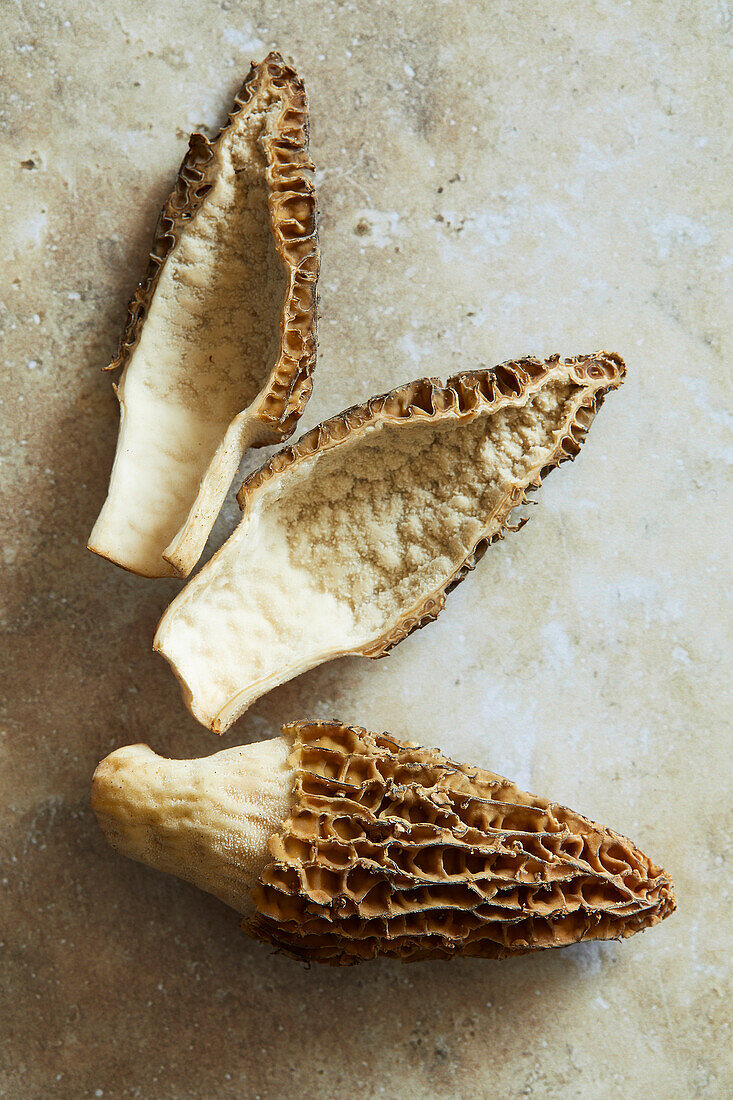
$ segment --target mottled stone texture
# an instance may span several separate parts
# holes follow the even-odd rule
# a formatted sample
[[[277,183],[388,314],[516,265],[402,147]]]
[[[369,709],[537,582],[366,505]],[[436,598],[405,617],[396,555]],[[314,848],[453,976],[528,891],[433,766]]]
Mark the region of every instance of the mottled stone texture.
[[[7,0],[0,12],[5,61],[2,89],[3,326],[2,451],[4,610],[0,912],[0,1094],[12,1098],[411,1098],[725,1097],[732,1090],[725,973],[731,949],[723,860],[729,843],[724,604],[731,500],[723,480],[731,351],[725,304],[725,140],[730,107],[726,6],[719,0],[440,3],[108,0]],[[442,375],[519,355],[618,350],[628,360],[629,382],[603,409],[578,463],[550,477],[528,530],[493,548],[441,617],[378,664],[352,658],[323,666],[259,701],[223,742],[261,738],[287,719],[328,715],[432,743],[561,800],[631,836],[677,880],[680,912],[648,936],[504,963],[378,964],[345,972],[308,971],[239,936],[236,915],[194,889],[124,861],[106,848],[88,807],[89,778],[98,759],[118,744],[145,739],[161,753],[199,755],[222,746],[187,715],[167,665],[149,651],[155,623],[178,584],[133,578],[85,552],[85,541],[104,496],[118,425],[110,379],[98,371],[110,357],[163,200],[193,127],[214,130],[249,64],[272,45],[294,54],[312,97],[312,153],[319,167],[323,261],[320,365],[303,426],[421,373]],[[214,532],[220,540],[235,522],[232,500]]]

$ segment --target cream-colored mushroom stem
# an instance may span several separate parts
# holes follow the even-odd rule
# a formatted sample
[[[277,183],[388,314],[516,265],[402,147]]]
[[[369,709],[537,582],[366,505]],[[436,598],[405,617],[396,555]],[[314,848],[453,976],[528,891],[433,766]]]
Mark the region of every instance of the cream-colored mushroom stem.
[[[245,915],[252,911],[251,892],[269,858],[268,840],[279,830],[291,807],[296,769],[287,761],[291,746],[285,738],[279,737],[262,743],[228,749],[202,759],[180,760],[162,758],[142,743],[118,749],[103,760],[95,771],[92,784],[92,807],[110,845],[128,857],[185,880],[210,893]]]
[[[347,654],[380,657],[418,627],[438,616],[447,594],[472,568],[488,544],[512,529],[511,512],[553,467],[576,454],[605,393],[621,384],[624,368],[619,357],[600,353],[575,359],[523,360],[485,371],[456,376],[445,385],[425,378],[326,421],[250,477],[239,495],[244,514],[238,529],[168,608],[159,625],[153,646],[167,658],[181,683],[186,703],[199,722],[221,733],[262,694],[328,659]]]

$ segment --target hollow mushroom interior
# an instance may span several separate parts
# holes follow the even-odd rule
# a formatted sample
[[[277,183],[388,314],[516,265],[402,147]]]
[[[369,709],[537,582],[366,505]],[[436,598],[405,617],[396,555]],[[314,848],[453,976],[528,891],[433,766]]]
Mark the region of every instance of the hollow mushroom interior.
[[[108,497],[92,537],[93,548],[146,575],[166,568],[161,555],[187,519],[203,477],[232,420],[255,399],[264,386],[278,357],[280,334],[279,322],[286,289],[286,273],[276,251],[270,220],[264,139],[272,113],[281,109],[277,102],[256,113],[243,109],[216,146],[215,165],[207,169],[214,181],[164,263],[136,346],[120,381],[121,427]]]
[[[545,464],[573,416],[581,387],[569,380],[551,380],[522,405],[511,404],[468,421],[379,421],[367,432],[295,465],[280,478],[276,476],[255,495],[234,535],[173,603],[160,624],[155,644],[174,666],[194,715],[209,726],[224,729],[254,700],[270,688],[331,657],[367,647],[435,592],[441,592],[494,522],[497,510],[504,509],[508,490],[527,483]]]

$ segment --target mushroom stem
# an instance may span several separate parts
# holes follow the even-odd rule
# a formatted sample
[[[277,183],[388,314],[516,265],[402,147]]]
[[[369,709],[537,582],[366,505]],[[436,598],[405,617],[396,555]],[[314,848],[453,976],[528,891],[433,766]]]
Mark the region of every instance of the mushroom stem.
[[[110,845],[124,855],[181,878],[209,892],[244,915],[252,911],[251,891],[270,857],[267,840],[279,830],[290,811],[296,770],[288,761],[291,746],[285,738],[279,737],[261,743],[231,748],[201,759],[179,760],[162,758],[146,745],[138,744],[117,749],[99,764],[92,780],[92,807]]]

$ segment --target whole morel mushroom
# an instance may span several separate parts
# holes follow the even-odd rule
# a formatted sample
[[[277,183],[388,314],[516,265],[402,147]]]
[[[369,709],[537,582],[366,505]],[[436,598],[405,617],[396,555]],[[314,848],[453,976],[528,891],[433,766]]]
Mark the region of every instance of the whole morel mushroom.
[[[141,744],[116,750],[99,765],[93,778],[92,805],[109,842],[122,853],[195,883],[243,913],[246,932],[299,959],[344,966],[383,955],[407,961],[470,956],[501,958],[593,939],[624,938],[657,924],[676,908],[672,879],[627,839],[569,809],[524,792],[499,775],[452,762],[437,751],[336,722],[303,722],[284,725],[281,738],[191,761],[165,760]]]

